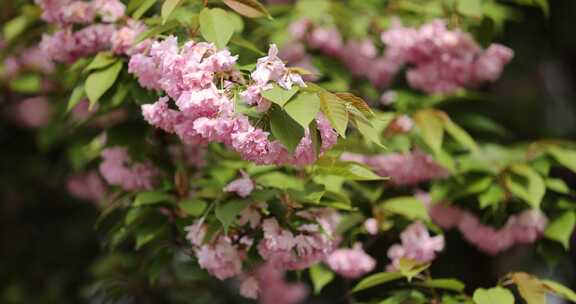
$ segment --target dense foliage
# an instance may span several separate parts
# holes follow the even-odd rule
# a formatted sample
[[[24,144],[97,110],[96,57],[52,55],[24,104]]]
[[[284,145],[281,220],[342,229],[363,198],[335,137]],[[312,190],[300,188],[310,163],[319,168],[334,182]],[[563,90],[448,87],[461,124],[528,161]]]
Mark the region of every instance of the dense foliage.
[[[576,302],[576,294],[563,284],[510,267],[488,287],[463,281],[475,256],[494,258],[521,246],[535,248],[551,270],[567,255],[576,219],[576,200],[569,181],[576,172],[576,143],[559,138],[513,143],[504,128],[489,116],[473,111],[451,113],[452,104],[480,103],[491,98],[491,87],[514,59],[514,50],[494,41],[525,6],[549,14],[546,0],[349,0],[302,0],[298,1],[208,0],[40,0],[7,2],[0,49],[3,117],[14,130],[29,129],[36,140],[24,144],[34,150],[23,163],[1,173],[6,201],[16,205],[26,191],[50,193],[63,188],[75,199],[92,202],[100,210],[98,218],[88,215],[58,232],[62,250],[45,247],[55,259],[68,260],[67,246],[72,246],[80,233],[90,234],[93,225],[102,247],[98,254],[85,237],[79,246],[90,252],[90,279],[83,271],[61,274],[65,279],[82,277],[82,299],[92,302],[169,303],[228,303],[256,301],[263,303],[296,303],[318,301],[357,303],[545,303],[548,295]],[[62,290],[28,295],[29,282],[12,268],[0,295],[5,302],[63,302]],[[435,263],[444,256],[465,256],[474,251],[465,264]],[[50,191],[29,180],[49,179]],[[79,282],[65,282],[66,287],[77,291]],[[63,268],[87,267],[85,262]]]

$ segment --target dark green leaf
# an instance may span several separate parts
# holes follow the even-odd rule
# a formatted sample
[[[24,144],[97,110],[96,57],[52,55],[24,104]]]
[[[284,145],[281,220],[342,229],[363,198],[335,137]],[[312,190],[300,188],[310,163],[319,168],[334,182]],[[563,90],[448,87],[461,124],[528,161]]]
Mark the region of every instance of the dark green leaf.
[[[402,278],[404,276],[399,272],[380,272],[382,273],[377,273],[369,276],[360,281],[353,289],[353,292],[357,292],[366,289],[386,283],[395,280]]]
[[[181,201],[179,205],[181,209],[189,215],[194,216],[200,216],[205,210],[207,206],[207,204],[205,201],[197,199],[188,199]]]
[[[271,131],[274,137],[280,141],[291,153],[295,150],[304,135],[304,129],[282,109],[277,106],[273,106],[270,110],[270,125]]]
[[[133,205],[134,207],[153,204],[161,203],[174,202],[174,197],[167,193],[160,191],[150,191],[148,192],[143,192],[138,194],[134,200]]]
[[[223,227],[226,234],[228,233],[228,229],[233,222],[237,218],[235,217],[241,213],[248,205],[250,201],[242,200],[233,200],[223,203],[221,203],[216,206],[215,213],[216,216],[221,223]]]
[[[420,285],[431,288],[436,288],[450,290],[458,292],[462,292],[464,290],[465,286],[462,282],[456,279],[429,279],[422,282],[418,283]]]

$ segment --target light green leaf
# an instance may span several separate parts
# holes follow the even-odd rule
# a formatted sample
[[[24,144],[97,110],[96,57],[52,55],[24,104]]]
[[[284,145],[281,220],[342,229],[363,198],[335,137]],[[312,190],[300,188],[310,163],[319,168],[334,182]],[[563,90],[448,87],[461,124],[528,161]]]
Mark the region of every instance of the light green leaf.
[[[353,163],[339,163],[333,165],[329,167],[324,166],[320,166],[316,169],[316,173],[320,175],[332,175],[342,177],[347,180],[362,180],[366,181],[371,180],[384,180],[385,178],[378,175],[373,172],[369,169],[359,164]]]
[[[318,113],[320,109],[320,100],[317,94],[311,93],[302,92],[295,97],[286,104],[284,108],[287,114],[300,124],[303,128],[308,129],[311,121],[315,118]]]
[[[118,61],[110,66],[104,69],[98,70],[91,73],[87,78],[85,84],[85,91],[87,96],[90,101],[91,106],[95,104],[114,84],[118,77],[122,69],[123,65],[122,61]]]
[[[450,279],[428,279],[422,282],[419,282],[418,285],[419,285],[431,288],[436,288],[450,290],[458,292],[462,292],[465,288],[465,284],[458,280],[449,278]]]
[[[281,108],[277,106],[273,106],[270,110],[270,126],[273,136],[277,139],[292,153],[296,148],[304,136],[304,129]]]
[[[31,21],[26,15],[22,15],[17,17],[10,20],[4,24],[3,31],[3,35],[4,39],[8,42],[12,41],[25,31],[28,26],[30,25]]]
[[[84,86],[85,85],[81,84],[77,86],[76,86],[72,92],[72,93],[69,99],[66,111],[68,112],[72,110],[83,98],[85,95]]]
[[[574,172],[576,173],[576,151],[565,149],[559,147],[553,146],[551,146],[547,151],[553,157],[562,165]]]
[[[482,10],[482,1],[480,0],[458,0],[458,11],[464,15],[472,17],[477,17],[482,16],[483,11]]]
[[[376,286],[395,280],[402,278],[404,276],[399,272],[380,272],[382,273],[377,273],[369,276],[360,281],[353,289],[353,292],[357,292],[363,290]]]
[[[261,56],[265,55],[265,53],[258,48],[255,44],[250,41],[243,38],[237,35],[236,35],[231,38],[230,43],[246,49],[252,51],[257,54]],[[248,70],[250,71],[254,68],[251,64],[252,67]]]
[[[200,28],[201,35],[208,41],[213,43],[220,49],[225,48],[232,36],[235,30],[235,26],[234,21],[230,18],[225,10],[218,8],[211,9],[205,8],[201,11],[199,18]]]
[[[333,272],[328,269],[321,264],[317,264],[309,268],[310,277],[314,287],[314,295],[318,295],[324,286],[325,286],[333,280],[335,276]]]
[[[235,217],[241,213],[248,205],[250,201],[244,200],[233,200],[227,202],[218,204],[215,209],[215,214],[218,219],[221,223],[223,227],[226,234],[228,233],[228,229],[233,222],[237,218]]]
[[[10,89],[15,92],[22,93],[32,94],[33,93],[38,93],[41,89],[42,83],[42,79],[40,75],[36,74],[25,74],[17,77],[17,78],[10,80],[9,85]]]
[[[380,138],[380,134],[370,121],[364,117],[359,116],[352,113],[352,121],[360,134],[373,143],[380,147],[385,148],[382,144]]]
[[[443,122],[438,116],[435,111],[429,110],[418,111],[414,116],[414,120],[416,124],[419,128],[421,133],[422,138],[427,145],[436,153],[440,152],[443,140],[444,133]]]
[[[416,219],[429,220],[429,218],[427,210],[423,203],[415,197],[411,196],[407,196],[403,197],[396,197],[385,201],[380,204],[381,208],[392,213],[399,214],[406,217],[410,219]]]
[[[566,183],[561,179],[553,178],[548,178],[545,180],[546,186],[547,188],[553,191],[564,194],[568,194],[570,193],[570,189]]]
[[[164,25],[174,10],[181,2],[181,0],[165,0],[161,8],[162,25],[163,23]]]
[[[154,204],[163,203],[174,202],[174,197],[167,193],[160,191],[150,191],[144,192],[138,194],[134,200],[133,205],[135,207]]]
[[[199,199],[188,199],[181,201],[179,204],[180,208],[189,215],[194,216],[200,216],[205,210],[208,204],[204,201]]]
[[[421,263],[421,262],[406,258],[402,257],[399,262],[399,270],[402,275],[407,278],[407,279],[410,283],[412,279],[423,271],[430,267],[430,263]]]
[[[505,179],[506,185],[511,192],[516,196],[529,203],[533,208],[539,208],[542,200],[544,196],[546,187],[543,178],[535,171],[530,167],[525,164],[518,163],[510,166],[511,173],[506,174]],[[521,177],[525,182],[520,181],[516,176]]]
[[[133,19],[137,20],[141,18],[156,2],[156,0],[144,0],[146,1],[142,2],[134,12],[132,16],[134,18]]]
[[[114,57],[112,53],[110,52],[99,52],[94,58],[89,64],[89,65],[85,67],[84,72],[89,72],[89,71],[101,69],[109,66],[118,60],[118,58]]]
[[[321,109],[324,114],[341,137],[346,138],[346,131],[349,119],[346,105],[344,101],[334,94],[325,91],[319,93]]]
[[[244,16],[251,18],[266,17],[271,18],[270,14],[266,9],[259,1],[255,0],[222,0],[226,5],[238,13]]]
[[[517,285],[519,292],[521,296],[526,302],[526,304],[546,304],[546,290],[544,286],[540,280],[534,276],[521,272],[516,273],[512,273],[510,276],[511,280]]]
[[[479,195],[478,199],[481,209],[484,209],[490,206],[497,206],[500,202],[504,200],[505,196],[504,190],[498,184],[494,183],[485,191]]]
[[[274,84],[272,88],[268,90],[262,92],[261,95],[272,102],[277,104],[282,107],[298,92],[299,88],[298,86],[292,86],[292,89],[288,90],[281,87],[276,84]]]
[[[514,297],[512,293],[507,289],[500,287],[495,287],[488,289],[480,288],[475,291],[473,295],[473,299],[476,304],[514,304]]]
[[[447,115],[443,115],[443,122],[445,131],[455,140],[463,146],[469,150],[474,152],[478,151],[478,147],[476,143],[472,137],[463,129],[452,121]]]
[[[541,280],[541,282],[544,286],[547,289],[551,292],[559,296],[569,300],[575,303],[576,303],[576,294],[574,291],[567,287],[559,283],[549,280]]]
[[[291,189],[299,191],[305,191],[305,182],[301,179],[279,172],[271,172],[261,175],[257,176],[255,179],[256,183],[265,187],[269,187],[284,190]]]
[[[544,232],[544,234],[547,238],[561,243],[566,250],[569,248],[570,240],[571,235],[574,229],[576,222],[576,214],[572,211],[567,211],[550,223]]]

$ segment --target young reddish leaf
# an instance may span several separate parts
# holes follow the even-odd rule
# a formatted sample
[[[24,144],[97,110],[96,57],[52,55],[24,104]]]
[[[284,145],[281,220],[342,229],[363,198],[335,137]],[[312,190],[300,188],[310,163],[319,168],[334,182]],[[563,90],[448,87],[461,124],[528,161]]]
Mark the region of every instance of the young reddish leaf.
[[[244,16],[251,18],[266,17],[271,18],[270,14],[262,4],[256,0],[222,0],[226,5],[238,13]]]
[[[344,101],[334,94],[324,91],[319,94],[320,99],[320,103],[321,109],[324,114],[331,123],[334,128],[338,133],[338,134],[344,138],[347,137],[345,133],[347,128],[349,118],[347,109],[346,105]]]

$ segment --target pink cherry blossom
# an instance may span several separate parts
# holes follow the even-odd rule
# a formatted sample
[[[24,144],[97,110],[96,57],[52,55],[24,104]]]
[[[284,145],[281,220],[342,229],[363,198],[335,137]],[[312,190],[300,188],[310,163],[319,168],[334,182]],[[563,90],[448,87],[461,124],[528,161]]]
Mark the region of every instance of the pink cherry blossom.
[[[116,22],[120,18],[125,14],[126,7],[123,3],[118,0],[93,0],[93,4],[101,18],[103,22],[112,23]]]
[[[352,249],[337,249],[326,258],[326,262],[331,269],[346,278],[357,278],[373,270],[376,266],[376,262],[372,257],[365,253],[360,244],[356,243]]]
[[[128,152],[125,148],[119,147],[113,147],[102,150],[102,156],[103,160],[99,167],[99,171],[108,184],[122,187],[125,191],[148,190],[152,189],[156,178],[159,174],[157,169],[150,162],[138,163],[133,163],[128,154]]]
[[[97,203],[101,201],[104,197],[106,193],[106,188],[102,180],[96,171],[87,171],[89,172],[80,173],[70,176],[67,181],[66,185],[68,193],[73,196],[79,199],[85,200],[89,200]]]
[[[374,235],[378,234],[379,230],[379,228],[378,221],[374,218],[370,218],[366,220],[365,220],[363,225],[364,229],[368,232],[368,234]]]
[[[231,182],[227,185],[224,187],[223,191],[228,192],[235,192],[238,196],[242,197],[246,197],[250,195],[254,188],[254,183],[247,174],[243,171],[241,171],[241,173],[242,177],[235,180]]]
[[[397,244],[390,247],[388,251],[388,256],[391,260],[391,262],[388,266],[387,270],[393,270],[398,269],[400,260],[402,258],[406,258],[424,263],[430,262],[435,259],[436,253],[442,251],[444,248],[444,238],[442,235],[431,237],[425,225],[418,221],[409,226],[400,234],[401,244]]]

